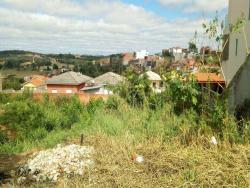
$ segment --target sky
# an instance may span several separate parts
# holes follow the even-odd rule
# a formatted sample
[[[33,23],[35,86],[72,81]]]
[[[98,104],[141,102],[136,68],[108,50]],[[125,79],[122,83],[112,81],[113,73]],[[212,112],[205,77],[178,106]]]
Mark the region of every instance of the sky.
[[[163,49],[175,46],[187,47],[188,42],[193,38],[195,31],[198,31],[199,43],[203,44],[203,33],[201,25],[216,15],[216,10],[223,17],[227,10],[228,0],[0,0],[0,50],[26,50],[44,53],[66,53],[81,54],[104,55],[125,52],[130,52],[145,49],[151,53],[155,53],[159,52]]]

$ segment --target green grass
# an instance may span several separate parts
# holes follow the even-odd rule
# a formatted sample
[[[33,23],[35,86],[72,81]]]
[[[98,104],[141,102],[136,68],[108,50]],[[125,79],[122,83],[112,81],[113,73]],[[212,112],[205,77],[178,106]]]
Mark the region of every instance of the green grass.
[[[76,99],[67,100],[62,98],[52,102],[45,97],[44,102],[34,103],[28,96],[16,98],[6,97],[0,102],[4,112],[0,114],[0,124],[4,122],[9,126],[20,132],[16,140],[11,140],[0,146],[0,152],[9,153],[21,153],[51,148],[60,143],[80,143],[80,135],[83,134],[83,144],[93,146],[95,150],[94,158],[95,167],[86,171],[85,176],[62,179],[58,184],[52,186],[65,187],[224,187],[249,187],[250,163],[250,147],[246,141],[242,139],[234,128],[235,122],[229,119],[225,119],[227,126],[222,133],[217,132],[203,120],[193,111],[189,110],[177,116],[173,112],[171,104],[167,104],[160,110],[150,110],[146,108],[132,108],[121,99],[117,109],[109,109],[107,104],[100,101],[93,101],[87,106],[80,105]],[[130,160],[133,154],[139,154],[144,156],[145,160],[141,165]],[[215,146],[210,144],[210,140],[213,135],[218,139],[219,144]],[[71,126],[64,126],[64,122],[72,122]],[[55,124],[52,129],[47,129],[51,124]],[[22,108],[20,114],[15,110]],[[47,187],[51,185],[43,184],[41,186]],[[8,121],[3,120],[8,116]],[[6,106],[7,101],[11,103]],[[14,112],[16,116],[12,117]],[[44,118],[48,120],[43,122]],[[29,120],[33,119],[34,123]]]

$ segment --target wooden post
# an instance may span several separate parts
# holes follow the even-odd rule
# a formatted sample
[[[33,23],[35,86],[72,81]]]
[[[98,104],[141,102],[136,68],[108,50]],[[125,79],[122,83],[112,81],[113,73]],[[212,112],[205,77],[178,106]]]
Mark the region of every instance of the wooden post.
[[[84,144],[83,143],[83,134],[81,134],[80,145]]]

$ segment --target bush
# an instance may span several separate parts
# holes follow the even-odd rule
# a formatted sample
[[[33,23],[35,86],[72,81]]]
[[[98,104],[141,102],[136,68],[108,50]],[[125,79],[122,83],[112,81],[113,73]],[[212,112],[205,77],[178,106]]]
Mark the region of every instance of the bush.
[[[121,101],[119,101],[118,97],[114,96],[110,96],[112,97],[109,97],[106,103],[106,108],[109,110],[118,110],[119,104]]]
[[[161,92],[163,93],[153,93],[148,99],[148,104],[150,109],[153,110],[160,109],[164,107],[164,106],[167,102],[168,100],[169,102],[167,95],[166,95],[167,93],[165,92]]]
[[[1,132],[0,133],[0,144],[4,144],[8,142],[8,139],[5,133]]]
[[[19,138],[23,140],[27,138],[34,139],[37,135],[40,139],[42,136],[40,135],[46,136],[45,131],[50,132],[54,130],[61,129],[70,129],[73,124],[79,121],[82,115],[87,113],[84,106],[77,97],[73,97],[66,100],[65,98],[59,99],[55,102],[45,97],[43,102],[36,102],[31,99],[26,99],[18,100],[14,101],[8,105],[5,105],[2,114],[0,114],[0,123],[8,125],[16,130],[20,133]],[[32,133],[38,131],[38,133],[34,135]]]
[[[87,106],[87,110],[90,115],[93,115],[98,108],[103,108],[104,106],[104,102],[102,98],[97,98],[99,99],[90,99],[90,100]]]
[[[150,86],[150,82],[145,75],[143,76],[139,75],[132,70],[128,69],[126,73],[127,80],[119,85],[115,90],[114,88],[115,93],[119,95],[121,97],[125,99],[128,103],[134,107],[143,107],[147,102],[148,97],[152,94],[152,90]]]
[[[84,106],[83,105],[80,101],[77,96],[72,96],[74,97],[70,98],[70,101],[66,103],[62,103],[61,108],[61,112],[62,112],[64,116],[66,121],[63,128],[71,128],[71,126],[79,120],[81,114],[84,110]]]
[[[44,128],[38,128],[34,130],[28,133],[30,134],[27,134],[27,138],[32,141],[39,141],[45,138],[46,138],[47,134],[48,136],[48,131]]]
[[[2,93],[0,93],[0,104],[5,104],[9,102],[10,102],[11,98],[12,97],[8,94]]]
[[[201,102],[199,99],[200,92],[198,84],[194,78],[193,75],[176,72],[175,71],[170,73],[166,74],[165,79],[166,77],[166,92],[169,94],[170,98],[174,105],[174,109],[177,114],[181,114],[184,110],[189,109],[197,109]]]

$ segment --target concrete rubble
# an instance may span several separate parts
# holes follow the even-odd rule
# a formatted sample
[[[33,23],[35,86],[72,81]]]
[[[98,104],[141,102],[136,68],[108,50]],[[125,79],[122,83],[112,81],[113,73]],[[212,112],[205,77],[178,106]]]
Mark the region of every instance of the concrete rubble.
[[[72,144],[66,146],[58,145],[56,148],[48,150],[38,152],[28,161],[24,167],[20,168],[18,173],[19,177],[18,182],[21,183],[26,180],[26,178],[34,180],[38,182],[48,181],[57,182],[58,178],[64,175],[78,175],[82,176],[85,170],[93,166],[94,163],[91,157],[94,151],[92,147],[81,146]]]

